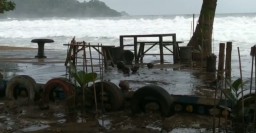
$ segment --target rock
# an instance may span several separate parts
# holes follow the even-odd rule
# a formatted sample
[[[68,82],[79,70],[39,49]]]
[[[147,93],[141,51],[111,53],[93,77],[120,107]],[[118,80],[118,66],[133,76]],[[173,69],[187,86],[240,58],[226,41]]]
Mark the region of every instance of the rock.
[[[152,63],[147,63],[147,67],[150,69],[154,67],[154,64]]]
[[[126,66],[125,65],[122,61],[118,61],[120,62],[117,62],[117,67],[120,71],[121,69],[124,74],[128,74],[129,76],[130,72],[130,68],[129,68]]]
[[[126,91],[128,91],[130,89],[129,82],[124,80],[122,80],[119,82],[119,86],[123,92]]]
[[[133,74],[137,72],[139,68],[139,66],[137,65],[133,65],[131,68],[131,70]]]
[[[130,69],[128,67],[124,66],[122,69],[123,74],[129,75],[130,73]]]
[[[116,62],[118,63],[116,64],[118,69],[122,69],[125,65],[122,61],[118,61],[120,62]]]

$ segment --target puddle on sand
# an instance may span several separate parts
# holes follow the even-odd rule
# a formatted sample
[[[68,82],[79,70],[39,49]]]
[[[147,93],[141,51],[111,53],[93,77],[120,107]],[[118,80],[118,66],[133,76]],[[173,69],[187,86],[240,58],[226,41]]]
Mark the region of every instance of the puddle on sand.
[[[111,127],[111,120],[107,119],[98,119],[98,123],[103,127],[107,129],[110,129]]]
[[[212,130],[208,130],[204,128],[197,129],[193,128],[176,128],[169,132],[170,133],[212,133],[213,131]],[[221,133],[225,133],[222,131],[218,131],[218,129],[216,129],[216,132]]]
[[[42,130],[47,128],[51,126],[47,125],[31,125],[31,126],[21,129],[21,131],[26,132],[32,132]]]

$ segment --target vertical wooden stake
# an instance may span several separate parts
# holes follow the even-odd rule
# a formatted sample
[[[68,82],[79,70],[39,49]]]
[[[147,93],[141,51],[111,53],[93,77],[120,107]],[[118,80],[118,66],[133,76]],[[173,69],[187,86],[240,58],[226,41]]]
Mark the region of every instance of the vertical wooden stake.
[[[227,42],[226,54],[226,58],[225,71],[225,79],[230,81],[231,79],[231,64],[232,50],[232,42]]]
[[[96,111],[97,114],[98,112],[97,99],[97,97],[95,85],[95,81],[93,81],[94,92],[94,96]],[[89,46],[90,59],[91,63],[91,68],[92,74],[94,72],[93,65],[92,56],[91,47],[90,43],[88,44]]]
[[[244,127],[244,98],[243,100],[244,96],[243,91],[244,91],[243,86],[242,84],[241,86],[242,92],[241,90],[242,98],[242,117],[243,129]],[[240,52],[239,47],[237,47],[238,50],[239,62],[240,76],[242,82],[243,82],[242,71],[241,63]],[[244,133],[244,128],[243,131]]]
[[[251,57],[252,61],[251,70],[251,74],[250,87],[250,95],[252,92],[252,87],[253,77],[254,63],[254,59],[255,53],[254,52],[255,46],[253,46],[252,48],[251,46],[251,50],[250,54],[252,58]]]
[[[135,63],[139,63],[138,58],[138,54],[137,45],[138,45],[137,41],[137,37],[135,35],[134,40],[134,55]]]
[[[217,77],[218,81],[223,80],[224,70],[224,65],[225,53],[224,48],[225,50],[225,43],[220,43],[219,46],[219,57],[218,68],[218,72]]]

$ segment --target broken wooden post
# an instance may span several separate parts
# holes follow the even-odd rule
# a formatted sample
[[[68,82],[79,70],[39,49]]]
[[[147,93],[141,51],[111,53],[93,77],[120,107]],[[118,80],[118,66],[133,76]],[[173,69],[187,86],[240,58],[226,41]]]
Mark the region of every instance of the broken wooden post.
[[[173,34],[172,38],[173,42],[173,60],[174,64],[178,63],[179,61],[179,48],[176,38],[176,34]]]
[[[120,38],[120,46],[123,50],[123,36],[120,36],[119,40]]]
[[[231,63],[232,49],[232,42],[227,42],[226,55],[225,71],[225,77],[227,80],[231,80]]]
[[[145,43],[143,42],[141,42],[139,48],[138,56],[138,60],[141,62],[139,63],[143,63],[144,51]]]
[[[217,79],[220,80],[224,79],[223,78],[224,72],[224,65],[225,51],[224,52],[225,47],[225,43],[220,43],[219,46],[219,55],[218,70]]]
[[[137,58],[138,57],[137,46],[137,42],[138,44],[137,39],[137,38],[138,37],[134,36],[134,53],[135,63],[137,64],[139,62]]]
[[[163,36],[159,35],[159,43],[160,57],[160,63],[163,64],[164,64],[164,60],[163,51]]]

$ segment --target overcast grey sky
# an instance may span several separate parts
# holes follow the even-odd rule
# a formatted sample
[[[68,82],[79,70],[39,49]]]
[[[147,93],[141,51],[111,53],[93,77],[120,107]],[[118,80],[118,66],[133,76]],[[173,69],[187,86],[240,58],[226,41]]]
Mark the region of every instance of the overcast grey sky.
[[[175,14],[191,14],[196,13],[194,14],[200,13],[201,6],[203,0],[100,0],[106,3],[109,7],[118,11],[125,11],[129,14],[134,15],[156,15]],[[239,13],[256,12],[256,0],[218,0],[216,13]]]

